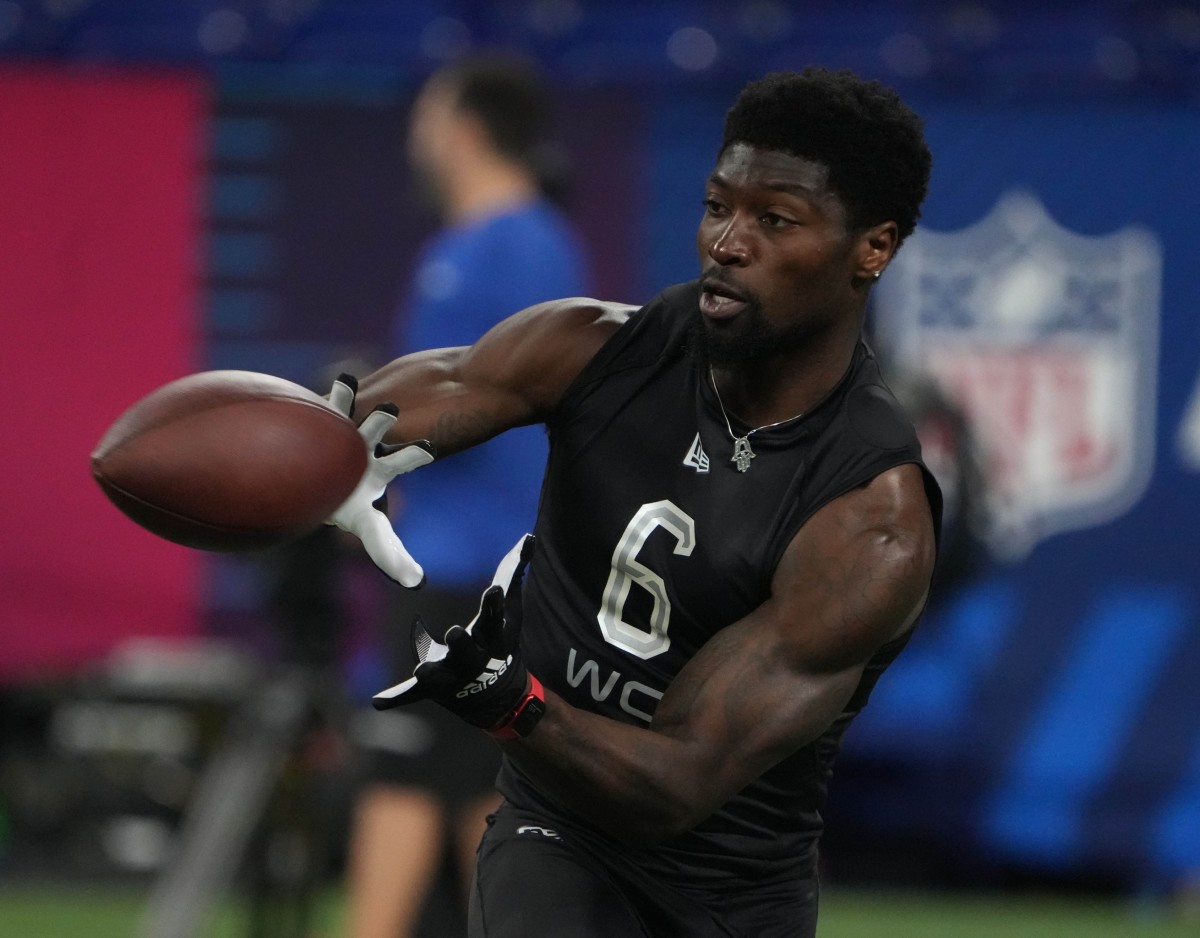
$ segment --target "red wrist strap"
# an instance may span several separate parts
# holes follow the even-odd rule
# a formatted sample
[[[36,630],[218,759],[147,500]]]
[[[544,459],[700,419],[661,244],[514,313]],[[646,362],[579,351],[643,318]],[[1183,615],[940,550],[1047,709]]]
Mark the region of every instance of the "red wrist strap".
[[[545,702],[543,685],[535,675],[529,674],[530,688],[510,713],[501,721],[489,730],[492,735],[500,739],[511,739],[526,737],[545,713]]]

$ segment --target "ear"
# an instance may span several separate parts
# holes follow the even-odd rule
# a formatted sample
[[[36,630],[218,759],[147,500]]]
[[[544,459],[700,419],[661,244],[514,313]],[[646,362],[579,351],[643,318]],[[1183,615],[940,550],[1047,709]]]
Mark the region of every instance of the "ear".
[[[861,234],[858,245],[856,279],[872,282],[880,275],[890,262],[896,250],[898,239],[898,231],[896,223],[892,221],[885,221],[868,229]]]

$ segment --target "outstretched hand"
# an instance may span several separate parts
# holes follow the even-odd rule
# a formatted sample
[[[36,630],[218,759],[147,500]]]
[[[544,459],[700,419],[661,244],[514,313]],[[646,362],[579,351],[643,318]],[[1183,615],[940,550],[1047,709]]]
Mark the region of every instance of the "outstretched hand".
[[[460,716],[464,721],[502,736],[525,735],[540,714],[541,686],[526,670],[519,647],[521,620],[521,585],[526,564],[532,554],[535,538],[526,534],[502,561],[491,585],[483,594],[477,616],[465,627],[453,624],[439,640],[418,617],[413,624],[412,640],[417,663],[411,678],[374,696],[373,702],[376,709],[386,709],[429,698]],[[537,706],[529,708],[533,696]]]
[[[358,537],[373,561],[390,579],[408,588],[418,588],[424,583],[424,571],[403,546],[383,508],[387,485],[396,477],[432,462],[434,457],[432,444],[423,440],[397,445],[383,444],[383,437],[396,421],[399,411],[394,404],[381,404],[372,410],[358,427],[369,453],[367,467],[355,490],[326,522]],[[330,403],[348,418],[352,418],[358,381],[351,375],[343,374],[335,381],[329,397]]]

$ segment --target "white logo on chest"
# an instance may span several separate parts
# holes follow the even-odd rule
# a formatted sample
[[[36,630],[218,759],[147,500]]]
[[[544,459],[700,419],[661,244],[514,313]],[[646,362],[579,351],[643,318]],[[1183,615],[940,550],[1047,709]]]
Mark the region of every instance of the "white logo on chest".
[[[697,433],[693,442],[688,452],[683,460],[683,465],[693,468],[700,474],[705,474],[709,472],[710,463],[709,458],[703,448],[699,433]]]

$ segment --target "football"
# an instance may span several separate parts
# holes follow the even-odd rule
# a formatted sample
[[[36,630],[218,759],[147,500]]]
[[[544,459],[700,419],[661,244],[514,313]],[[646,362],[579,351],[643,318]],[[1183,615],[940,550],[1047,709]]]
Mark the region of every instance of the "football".
[[[319,395],[287,380],[256,372],[224,370],[199,373],[168,383],[134,403],[107,429],[91,456],[91,473],[105,494],[129,518],[156,535],[182,545],[212,551],[247,551],[266,548],[301,536],[319,527],[351,494],[366,468],[368,449],[354,424]]]

